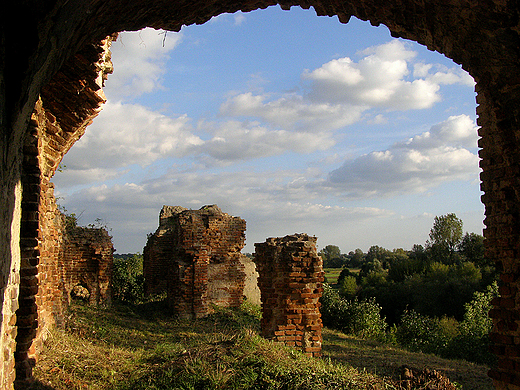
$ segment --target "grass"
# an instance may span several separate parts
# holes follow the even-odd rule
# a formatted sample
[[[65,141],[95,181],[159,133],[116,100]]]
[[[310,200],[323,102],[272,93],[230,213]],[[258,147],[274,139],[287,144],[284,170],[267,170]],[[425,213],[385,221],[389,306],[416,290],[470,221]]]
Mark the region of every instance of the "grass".
[[[309,358],[292,349],[267,341],[259,336],[259,309],[248,304],[239,309],[222,309],[207,318],[190,321],[176,319],[166,315],[167,311],[160,301],[145,305],[113,307],[109,310],[86,306],[72,306],[65,330],[55,330],[50,334],[35,370],[35,389],[55,390],[86,389],[94,390],[159,389],[392,389],[400,388],[393,377],[398,366],[403,364],[442,367],[447,372],[452,370],[463,389],[484,390],[493,388],[484,386],[486,368],[464,363],[455,363],[425,355],[408,353],[369,341],[351,338],[331,330],[324,330],[324,358]],[[478,387],[468,380],[480,371],[484,378]]]
[[[337,281],[340,274],[343,268],[324,268],[325,276],[328,284],[332,286],[337,284]],[[354,273],[357,273],[361,270],[358,268],[350,268],[349,270]]]

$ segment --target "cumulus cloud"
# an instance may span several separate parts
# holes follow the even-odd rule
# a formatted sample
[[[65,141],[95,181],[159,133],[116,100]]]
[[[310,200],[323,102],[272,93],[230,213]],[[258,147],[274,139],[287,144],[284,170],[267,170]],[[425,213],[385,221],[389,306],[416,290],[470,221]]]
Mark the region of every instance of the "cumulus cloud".
[[[211,139],[207,140],[198,150],[216,160],[227,162],[264,157],[283,154],[288,151],[300,153],[308,153],[318,150],[325,150],[334,145],[335,142],[329,133],[325,132],[312,133],[270,129],[253,122],[227,121],[219,124],[207,123],[202,126],[213,135]]]
[[[424,191],[438,185],[443,182],[455,180],[465,180],[475,177],[478,172],[478,155],[467,148],[475,148],[477,139],[477,126],[467,115],[451,116],[445,121],[431,127],[430,131],[426,132],[402,142],[396,143],[386,150],[382,151],[375,151],[346,162],[339,168],[331,172],[326,185],[337,189],[348,197],[361,197],[382,196]]]
[[[108,167],[119,168],[134,164],[145,166],[161,158],[170,157],[181,157],[187,155],[192,148],[203,143],[199,137],[193,134],[193,129],[187,116],[172,118],[163,115],[136,104],[123,104],[119,102],[114,103],[108,102],[104,107],[103,112],[88,129],[85,134],[74,146],[67,155],[65,163],[69,169],[87,169]]]
[[[416,56],[415,52],[408,49],[404,43],[398,40],[393,40],[388,43],[368,49],[362,53],[366,55],[357,63],[347,57],[333,60],[313,71],[304,74],[304,78],[312,82],[310,98],[319,101],[331,101],[357,105],[363,105],[397,110],[420,109],[428,108],[440,100],[439,90],[441,86],[427,79],[406,80],[409,75],[408,62]]]
[[[113,62],[115,66],[114,73],[108,77],[106,93],[110,99],[118,99],[138,96],[144,93],[149,93],[161,87],[161,77],[166,71],[165,66],[169,56],[169,52],[173,50],[181,40],[181,34],[148,28],[137,32],[123,32],[113,44],[111,49]]]
[[[413,64],[416,53],[400,40],[393,40],[388,43],[370,48],[362,52],[363,57],[357,62],[347,57],[335,59],[312,71],[305,71],[302,75],[302,80],[310,82],[308,92],[304,94],[288,93],[278,96],[245,92],[231,97],[220,106],[220,114],[224,116],[241,117],[254,117],[273,125],[288,129],[296,129],[304,131],[331,131],[345,127],[361,120],[363,113],[372,108],[391,110],[405,110],[430,108],[441,100],[440,87],[445,84],[475,85],[473,79],[464,71],[456,68],[450,69],[438,65],[421,63]],[[381,123],[382,116],[378,114],[376,123]]]
[[[361,118],[361,114],[367,107],[320,102],[316,103],[306,100],[303,96],[295,94],[288,94],[280,98],[269,101],[269,94],[258,95],[248,92],[231,97],[219,107],[222,116],[243,117],[247,116],[259,118],[274,126],[279,126],[287,130],[295,129],[303,131],[326,131],[335,130],[357,122]]]

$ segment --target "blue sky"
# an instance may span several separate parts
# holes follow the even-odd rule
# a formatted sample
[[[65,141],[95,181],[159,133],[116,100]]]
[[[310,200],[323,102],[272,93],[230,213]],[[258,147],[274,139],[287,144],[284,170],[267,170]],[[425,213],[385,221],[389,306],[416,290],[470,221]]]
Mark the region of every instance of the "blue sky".
[[[415,43],[391,37],[387,29],[354,19],[344,26],[336,18],[317,17],[313,11],[293,7],[289,12],[272,6],[266,10],[221,15],[201,26],[187,26],[178,33],[151,30],[122,34],[112,47],[114,68],[105,85],[107,102],[100,114],[62,161],[65,169],[54,176],[59,204],[79,216],[80,224],[91,224],[97,217],[109,225],[117,253],[142,252],[147,234],[156,230],[160,208],[165,204],[197,209],[207,204],[217,204],[223,211],[247,220],[246,252],[254,252],[254,244],[270,237],[303,232],[317,236],[319,248],[332,243],[345,252],[377,245],[390,249],[426,243],[434,216],[454,212],[463,220],[465,231],[482,233],[483,206],[480,200],[474,80],[450,60]]]

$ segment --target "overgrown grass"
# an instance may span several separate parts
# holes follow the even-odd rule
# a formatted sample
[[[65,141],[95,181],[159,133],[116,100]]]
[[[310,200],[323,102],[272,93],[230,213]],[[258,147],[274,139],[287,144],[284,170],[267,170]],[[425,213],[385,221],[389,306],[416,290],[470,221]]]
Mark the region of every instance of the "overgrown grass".
[[[368,367],[358,360],[351,364],[352,350],[362,350],[361,344],[369,342],[344,337],[340,332],[325,331],[324,358],[309,358],[294,350],[268,341],[259,336],[259,309],[247,304],[239,309],[221,309],[204,319],[189,321],[169,317],[162,301],[141,305],[121,306],[105,309],[79,305],[72,306],[65,330],[55,330],[50,335],[35,370],[36,383],[34,388],[51,390],[90,389],[124,390],[131,389],[323,389],[398,389],[396,382],[388,377],[392,373],[373,366]],[[475,390],[487,387],[463,387]],[[389,367],[394,361],[389,360],[384,363]]]
[[[342,270],[342,268],[326,268],[324,269],[325,277],[326,279],[328,284],[333,285],[337,284],[337,281],[340,274]]]

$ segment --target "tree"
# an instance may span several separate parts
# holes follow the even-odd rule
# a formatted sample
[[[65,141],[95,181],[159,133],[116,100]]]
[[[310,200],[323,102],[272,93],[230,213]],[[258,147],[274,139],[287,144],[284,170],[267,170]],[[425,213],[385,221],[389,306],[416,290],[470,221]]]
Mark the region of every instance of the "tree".
[[[372,261],[376,259],[380,261],[382,263],[388,257],[391,252],[385,248],[375,245],[370,247],[368,252],[366,256],[366,260],[368,261]]]
[[[319,253],[323,260],[323,264],[324,268],[341,268],[341,263],[338,267],[338,262],[332,260],[341,259],[341,252],[339,247],[334,245],[326,245]]]
[[[349,252],[348,256],[350,260],[349,261],[350,267],[354,268],[359,267],[360,267],[364,259],[364,254],[362,250],[358,248],[354,251]]]
[[[346,299],[353,299],[356,295],[358,288],[355,276],[349,276],[351,275],[344,277],[341,282],[339,292],[342,297]]]
[[[453,213],[448,213],[450,214],[435,217],[433,226],[430,231],[429,235],[430,239],[427,243],[427,246],[433,256],[435,261],[442,261],[450,263],[454,263],[455,251],[462,239],[463,229],[463,222]],[[445,257],[443,259],[438,257]]]
[[[462,239],[459,245],[459,251],[466,261],[472,262],[481,267],[485,266],[494,265],[493,262],[485,258],[484,237],[478,234],[474,233],[466,233]]]

